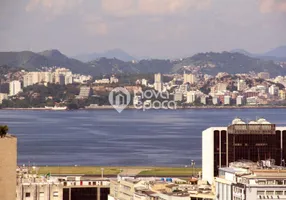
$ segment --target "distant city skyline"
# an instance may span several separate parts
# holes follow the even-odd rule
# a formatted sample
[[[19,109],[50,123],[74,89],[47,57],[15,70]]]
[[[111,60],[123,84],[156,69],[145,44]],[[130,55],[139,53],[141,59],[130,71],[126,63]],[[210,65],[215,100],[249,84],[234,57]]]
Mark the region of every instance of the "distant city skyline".
[[[0,40],[1,44],[0,51],[16,51],[29,50],[38,52],[49,49],[57,49],[69,56],[74,56],[85,53],[102,52],[112,49],[119,48],[133,56],[164,57],[182,57],[192,55],[199,52],[216,51],[214,52],[228,51],[235,49],[244,49],[253,53],[263,53],[279,46],[286,45],[286,39],[284,35],[286,31],[286,1],[282,0],[202,0],[198,1],[194,0],[24,0],[20,2],[11,1],[0,1]]]

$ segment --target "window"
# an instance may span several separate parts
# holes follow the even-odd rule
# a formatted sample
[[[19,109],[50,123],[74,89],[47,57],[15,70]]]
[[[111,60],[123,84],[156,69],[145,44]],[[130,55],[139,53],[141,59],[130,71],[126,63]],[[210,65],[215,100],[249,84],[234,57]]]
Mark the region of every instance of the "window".
[[[275,195],[283,195],[283,191],[275,191]]]
[[[266,183],[266,181],[262,180],[258,180],[258,185],[265,185]]]
[[[31,193],[27,192],[26,194],[25,192],[25,197],[31,197]]]
[[[58,197],[59,196],[58,192],[53,192],[53,197]]]
[[[283,180],[277,180],[275,181],[277,185],[283,185]]]
[[[40,192],[39,195],[40,197],[44,197],[44,192]]]
[[[267,185],[274,185],[274,180],[268,180],[267,183]]]
[[[257,195],[264,195],[265,193],[265,191],[257,191]]]
[[[266,191],[266,195],[274,195],[274,191]]]

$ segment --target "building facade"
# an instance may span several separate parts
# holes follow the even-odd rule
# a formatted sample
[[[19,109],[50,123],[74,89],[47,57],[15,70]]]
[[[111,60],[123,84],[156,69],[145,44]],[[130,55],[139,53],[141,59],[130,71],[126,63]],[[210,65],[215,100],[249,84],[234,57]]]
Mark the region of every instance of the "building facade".
[[[17,138],[11,135],[6,135],[6,137],[0,138],[0,191],[0,199],[3,200],[15,200],[16,198],[16,179],[17,157]]]
[[[251,121],[247,124],[240,119],[237,118],[233,120],[231,125],[227,127],[212,127],[203,131],[202,142],[202,157],[203,179],[213,183],[213,177],[218,176],[218,169],[222,167],[227,167],[230,162],[234,162],[238,160],[245,159],[256,162],[263,159],[274,159],[277,165],[284,165],[283,161],[286,157],[286,127],[278,127],[274,124],[272,124],[261,118],[255,121]]]
[[[219,175],[215,180],[216,190],[216,200],[248,200],[271,199],[279,199],[286,200],[286,169],[268,166],[267,169],[263,167],[258,167],[256,163],[250,164],[253,165],[249,167],[247,163],[241,163],[239,168],[238,166],[233,167],[221,168]]]
[[[20,92],[22,91],[21,88],[21,82],[19,81],[11,81],[9,84],[9,95],[12,96],[16,95]]]
[[[0,93],[0,104],[2,104],[3,100],[8,99],[8,94],[4,93]]]

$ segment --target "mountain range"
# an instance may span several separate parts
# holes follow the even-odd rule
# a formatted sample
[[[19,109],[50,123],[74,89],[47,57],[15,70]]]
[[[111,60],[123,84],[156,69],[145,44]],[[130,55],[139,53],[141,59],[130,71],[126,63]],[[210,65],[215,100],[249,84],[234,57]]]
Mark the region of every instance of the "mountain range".
[[[243,49],[235,49],[230,52],[233,52],[239,53],[252,57],[259,58],[265,60],[270,60],[286,62],[286,46],[281,46],[276,48],[275,48],[267,52],[261,54],[257,54],[251,53]]]
[[[246,51],[240,50],[240,52],[225,52],[217,53],[213,52],[203,53],[198,53],[193,56],[178,60],[160,59],[147,59],[134,62],[121,60],[114,57],[110,58],[102,57],[96,59],[88,62],[83,62],[74,58],[70,58],[57,50],[47,50],[42,52],[37,53],[29,51],[15,52],[0,52],[0,65],[7,65],[13,67],[20,67],[31,71],[34,70],[39,70],[41,67],[46,66],[50,67],[52,66],[65,67],[69,69],[74,73],[87,74],[94,76],[98,76],[110,74],[132,73],[135,74],[168,73],[183,73],[183,71],[190,72],[207,73],[205,74],[215,75],[219,72],[226,72],[232,74],[238,73],[259,72],[269,72],[271,76],[286,75],[286,67],[282,65],[277,64],[272,60],[267,59],[254,56]],[[283,52],[284,48],[280,48],[277,50],[269,52],[264,56],[280,56],[283,58]]]
[[[83,62],[87,62],[95,60],[101,58],[111,58],[109,59],[115,58],[124,61],[130,61],[138,59],[130,55],[124,51],[120,49],[113,49],[102,53],[98,53],[84,54],[78,55],[74,57],[74,58]]]

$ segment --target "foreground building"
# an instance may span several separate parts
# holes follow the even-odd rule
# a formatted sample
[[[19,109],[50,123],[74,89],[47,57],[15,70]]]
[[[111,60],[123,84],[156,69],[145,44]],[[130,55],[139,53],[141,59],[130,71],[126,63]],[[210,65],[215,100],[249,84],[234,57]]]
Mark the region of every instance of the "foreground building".
[[[153,177],[145,178],[136,178],[126,177],[111,181],[110,186],[110,195],[108,196],[108,200],[211,200],[215,199],[214,192],[214,188],[201,181],[195,185],[189,184],[185,181],[180,179],[166,178],[151,178]]]
[[[255,162],[265,159],[273,159],[276,161],[276,165],[285,165],[286,151],[286,127],[277,127],[264,119],[261,118],[255,121],[251,121],[247,124],[240,119],[237,118],[233,120],[231,125],[227,127],[211,127],[202,132],[202,161],[203,179],[211,183],[213,182],[213,178],[218,175],[218,168],[227,167],[229,163],[237,161],[242,159],[246,159]]]
[[[34,175],[26,173],[23,173],[24,169],[18,174],[16,196],[17,196],[16,200],[107,200],[109,192],[109,185],[110,181],[108,179],[92,177],[83,177],[75,176],[59,177],[39,176],[35,174]],[[12,193],[15,194],[15,191]]]
[[[2,138],[0,136],[0,200],[14,200],[15,198],[16,184],[16,178],[17,156],[17,138],[11,135],[6,135],[6,136]]]
[[[257,163],[245,162],[241,162],[233,163],[228,167],[219,169],[219,177],[215,178],[216,188],[216,200],[245,200],[268,199],[286,199],[286,169],[281,167],[273,166],[270,160],[265,161],[261,162],[257,165]]]

